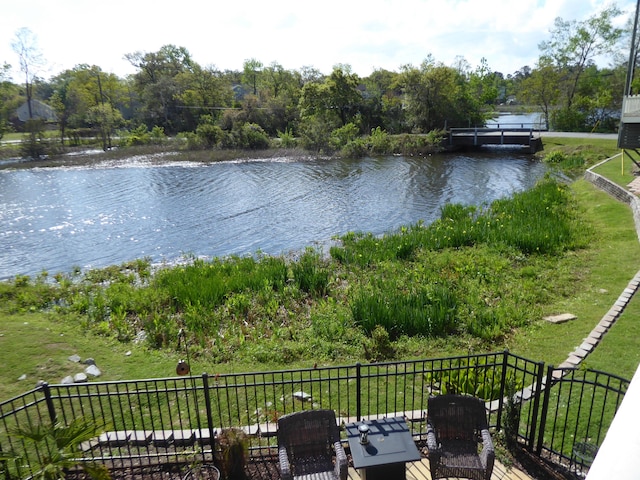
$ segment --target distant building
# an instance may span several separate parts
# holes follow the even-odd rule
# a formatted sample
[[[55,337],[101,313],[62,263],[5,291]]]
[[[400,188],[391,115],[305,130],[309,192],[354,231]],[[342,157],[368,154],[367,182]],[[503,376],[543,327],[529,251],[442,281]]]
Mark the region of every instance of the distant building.
[[[57,117],[53,108],[37,100],[32,100],[31,103],[32,117],[35,119],[41,119],[47,122],[57,122]],[[26,102],[16,109],[18,118],[21,122],[25,122],[29,120],[29,112],[28,103]]]

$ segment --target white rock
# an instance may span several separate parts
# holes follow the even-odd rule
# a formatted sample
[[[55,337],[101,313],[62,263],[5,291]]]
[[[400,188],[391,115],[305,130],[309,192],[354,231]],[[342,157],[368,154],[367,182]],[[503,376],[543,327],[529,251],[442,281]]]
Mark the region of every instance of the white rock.
[[[74,383],[74,379],[71,375],[65,377],[61,380],[61,384],[72,384]]]
[[[18,379],[20,381],[26,380],[27,379],[27,375],[26,374],[22,374]]]
[[[88,381],[88,378],[86,374],[84,373],[77,373],[73,378],[74,383],[84,383]]]
[[[97,377],[101,375],[101,372],[99,368],[95,365],[90,365],[85,369],[85,373],[88,375],[91,375],[95,377]]]
[[[301,401],[310,401],[312,400],[311,395],[308,394],[308,393],[300,391],[296,391],[298,392],[293,393],[293,397]]]
[[[131,356],[132,352],[131,351],[127,351],[125,354],[125,356]]]
[[[79,355],[75,354],[68,357],[68,360],[75,363],[79,363],[81,359],[81,358]]]

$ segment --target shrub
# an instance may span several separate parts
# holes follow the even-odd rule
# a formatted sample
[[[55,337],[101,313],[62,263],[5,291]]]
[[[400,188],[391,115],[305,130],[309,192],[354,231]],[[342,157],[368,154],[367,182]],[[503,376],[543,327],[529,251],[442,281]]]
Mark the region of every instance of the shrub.
[[[338,150],[345,146],[357,138],[359,134],[359,129],[354,123],[348,123],[343,126],[332,131],[330,135],[329,142],[330,145],[333,149]]]
[[[251,123],[245,123],[239,127],[235,127],[232,131],[236,147],[239,148],[256,150],[259,149],[267,149],[270,145],[270,141],[268,136],[264,130],[259,125]]]
[[[235,428],[222,429],[218,437],[219,460],[220,470],[223,478],[229,480],[243,480],[247,478],[245,471],[245,467],[248,455],[249,440],[247,436],[241,429]]]
[[[312,249],[307,249],[300,259],[292,265],[293,277],[296,284],[301,290],[315,297],[321,297],[326,295],[328,291],[329,277],[329,271],[324,266],[320,253]]]
[[[280,141],[280,146],[283,148],[295,148],[297,145],[297,141],[290,129],[285,129],[285,131],[283,132],[278,131],[277,134]]]
[[[395,356],[395,351],[391,342],[389,334],[383,326],[379,325],[371,332],[371,337],[365,340],[363,345],[365,353],[365,358],[370,361],[375,362],[391,359]]]
[[[388,134],[379,127],[372,129],[371,134],[369,139],[370,149],[371,154],[377,154],[388,153],[390,150],[391,142]]]

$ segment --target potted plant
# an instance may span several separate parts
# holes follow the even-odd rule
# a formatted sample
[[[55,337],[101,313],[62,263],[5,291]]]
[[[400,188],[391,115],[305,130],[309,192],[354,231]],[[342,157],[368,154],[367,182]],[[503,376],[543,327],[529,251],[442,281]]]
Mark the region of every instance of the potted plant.
[[[226,480],[246,480],[245,468],[248,454],[248,449],[249,441],[247,436],[244,431],[238,428],[228,428],[222,430],[217,438],[217,442],[219,459],[219,464],[222,476]]]

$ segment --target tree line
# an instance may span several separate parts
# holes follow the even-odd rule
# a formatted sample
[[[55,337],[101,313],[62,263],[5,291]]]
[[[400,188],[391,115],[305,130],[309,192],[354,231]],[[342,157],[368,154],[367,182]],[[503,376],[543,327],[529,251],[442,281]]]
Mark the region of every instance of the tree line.
[[[155,52],[134,52],[124,55],[137,72],[124,78],[103,71],[99,66],[83,64],[47,79],[37,76],[42,62],[34,34],[27,29],[17,30],[12,47],[18,58],[24,84],[10,81],[10,65],[5,62],[0,69],[0,133],[13,130],[33,131],[42,128],[18,122],[16,108],[27,102],[31,118],[32,102],[39,101],[55,110],[62,144],[86,134],[99,136],[107,149],[115,132],[128,132],[128,142],[141,143],[168,135],[182,135],[191,148],[261,148],[271,138],[279,137],[283,144],[297,143],[306,148],[317,150],[342,147],[363,135],[426,133],[453,127],[483,125],[489,113],[502,104],[519,103],[540,109],[550,129],[569,131],[615,131],[621,108],[628,58],[615,52],[628,51],[632,21],[624,29],[613,26],[622,13],[616,5],[610,5],[588,19],[581,21],[557,19],[547,40],[538,45],[539,57],[535,67],[525,66],[508,76],[493,70],[485,58],[475,69],[462,57],[457,57],[452,65],[445,65],[429,54],[419,66],[405,65],[397,71],[378,69],[366,77],[357,76],[348,64],[337,64],[328,75],[308,66],[289,71],[276,62],[266,65],[256,59],[244,60],[242,71],[221,70],[195,62],[185,47],[167,44]],[[605,57],[610,67],[601,68],[597,65]]]

